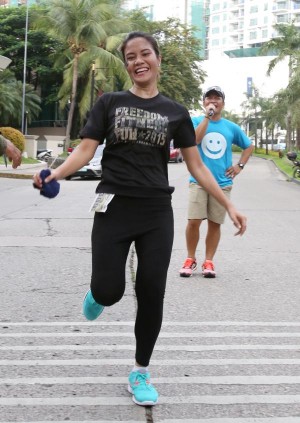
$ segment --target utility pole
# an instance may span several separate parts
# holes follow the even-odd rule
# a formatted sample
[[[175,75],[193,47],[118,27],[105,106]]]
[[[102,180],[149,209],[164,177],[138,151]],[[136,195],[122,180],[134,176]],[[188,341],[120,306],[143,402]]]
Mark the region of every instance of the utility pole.
[[[184,22],[187,26],[188,20],[188,0],[185,0],[185,4],[184,15]]]
[[[25,101],[26,93],[26,80],[27,60],[27,54],[28,34],[28,23],[29,7],[28,0],[26,0],[26,13],[25,34],[24,53],[24,57],[23,78],[23,82],[22,103],[22,121],[21,130],[24,135],[26,131],[25,119],[26,119]]]

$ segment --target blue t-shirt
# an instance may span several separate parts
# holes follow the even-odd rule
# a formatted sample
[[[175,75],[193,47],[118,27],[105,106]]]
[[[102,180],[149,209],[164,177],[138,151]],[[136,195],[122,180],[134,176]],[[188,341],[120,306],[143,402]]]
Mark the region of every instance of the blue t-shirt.
[[[228,168],[232,165],[232,143],[243,149],[247,148],[251,145],[251,141],[241,129],[238,125],[222,117],[219,121],[209,121],[206,133],[201,142],[197,146],[202,159],[205,164],[210,170],[221,188],[233,184],[232,178],[227,177],[225,173]],[[193,117],[192,121],[195,129],[205,117],[203,116],[199,117]],[[198,183],[191,175],[190,175],[190,182]]]

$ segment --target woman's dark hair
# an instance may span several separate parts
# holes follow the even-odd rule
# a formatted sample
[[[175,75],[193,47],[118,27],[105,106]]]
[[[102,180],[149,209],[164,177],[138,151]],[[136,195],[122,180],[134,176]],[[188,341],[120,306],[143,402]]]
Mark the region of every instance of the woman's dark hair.
[[[161,56],[160,55],[159,48],[157,42],[153,36],[151,34],[140,31],[134,31],[129,33],[123,41],[123,42],[120,48],[124,61],[126,61],[125,59],[124,52],[128,42],[136,38],[143,38],[147,40],[151,45],[157,57]]]

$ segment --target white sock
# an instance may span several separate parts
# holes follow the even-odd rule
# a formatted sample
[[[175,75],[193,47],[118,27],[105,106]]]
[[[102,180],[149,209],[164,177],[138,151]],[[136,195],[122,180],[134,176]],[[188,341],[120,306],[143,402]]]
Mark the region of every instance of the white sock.
[[[148,367],[137,367],[136,365],[134,366],[132,371],[134,372],[147,373],[148,371]]]

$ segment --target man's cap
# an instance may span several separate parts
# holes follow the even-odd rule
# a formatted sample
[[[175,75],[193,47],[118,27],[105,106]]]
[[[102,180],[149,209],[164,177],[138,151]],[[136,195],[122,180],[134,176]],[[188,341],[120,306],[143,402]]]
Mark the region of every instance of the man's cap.
[[[203,97],[203,101],[211,92],[216,92],[219,96],[223,98],[224,101],[225,99],[225,95],[222,89],[218,86],[212,86],[208,88],[204,91]]]

